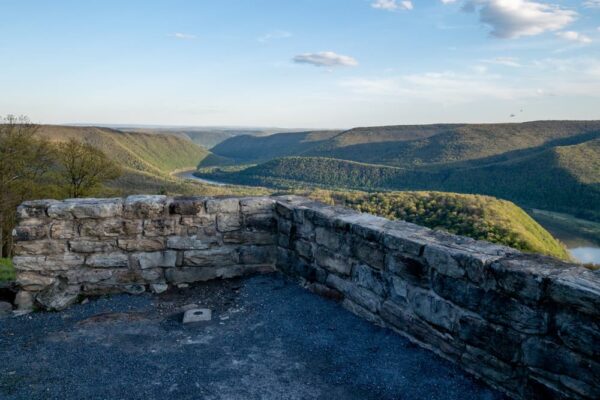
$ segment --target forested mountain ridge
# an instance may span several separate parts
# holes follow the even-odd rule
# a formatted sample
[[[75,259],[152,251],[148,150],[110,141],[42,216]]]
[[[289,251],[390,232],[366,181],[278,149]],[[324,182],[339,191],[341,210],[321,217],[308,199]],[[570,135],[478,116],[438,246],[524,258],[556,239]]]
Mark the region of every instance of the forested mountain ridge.
[[[467,165],[449,165],[445,168],[402,168],[320,157],[291,157],[274,160],[233,173],[215,172],[203,176],[234,183],[273,186],[282,188],[306,185],[364,190],[438,190],[463,193],[486,194],[513,201],[523,206],[566,212],[585,218],[596,220],[600,219],[600,139],[594,139],[576,145],[551,147],[534,153],[476,167]]]
[[[506,160],[549,148],[555,146],[577,144],[592,139],[600,137],[600,121],[534,121],[536,122],[495,124],[447,124],[392,126],[357,128],[337,133],[329,131],[326,135],[308,132],[277,134],[261,138],[241,136],[226,140],[212,149],[215,154],[235,160],[239,163],[257,163],[280,157],[291,156],[306,156],[335,158],[352,161],[381,164],[408,168],[426,166],[435,166],[453,163],[470,163],[475,165]]]

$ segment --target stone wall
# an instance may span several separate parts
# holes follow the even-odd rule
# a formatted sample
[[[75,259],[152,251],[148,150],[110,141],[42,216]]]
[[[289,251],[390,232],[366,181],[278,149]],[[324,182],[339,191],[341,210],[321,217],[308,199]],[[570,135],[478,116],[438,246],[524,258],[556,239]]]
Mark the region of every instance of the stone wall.
[[[545,257],[523,254],[509,248],[434,231],[405,222],[393,221],[336,207],[329,207],[299,198],[278,201],[276,208],[278,224],[278,268],[296,277],[310,290],[341,301],[348,310],[376,324],[388,327],[442,356],[514,397],[526,399],[600,399],[600,273]]]
[[[82,199],[61,201],[33,201],[22,204],[18,209],[19,223],[14,233],[16,244],[13,262],[17,272],[17,281],[22,290],[16,297],[21,308],[29,307],[34,300],[38,306],[48,309],[61,309],[76,301],[80,295],[101,294],[115,292],[141,293],[146,290],[157,292],[166,290],[168,284],[182,284],[219,278],[228,278],[255,272],[273,271],[275,260],[273,198],[225,198],[221,199],[193,198],[168,198],[164,196],[131,196],[125,199]]]
[[[510,248],[434,231],[405,222],[389,220],[295,197],[226,199],[168,198],[161,196],[135,196],[123,199],[26,202],[19,209],[19,225],[15,231],[18,255],[14,260],[21,291],[19,295],[22,305],[33,299],[42,307],[60,309],[76,299],[80,293],[163,291],[167,285],[238,276],[248,273],[273,271],[275,266],[314,292],[340,301],[348,310],[376,324],[390,328],[433,351],[516,398],[531,399],[600,399],[600,289],[600,273],[545,257],[523,254]]]

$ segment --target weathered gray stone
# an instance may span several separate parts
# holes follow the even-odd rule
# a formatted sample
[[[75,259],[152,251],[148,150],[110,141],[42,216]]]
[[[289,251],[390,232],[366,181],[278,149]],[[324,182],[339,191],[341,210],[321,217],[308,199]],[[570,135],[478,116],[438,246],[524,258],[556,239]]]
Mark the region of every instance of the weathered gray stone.
[[[162,267],[169,268],[176,267],[177,253],[178,252],[169,250],[170,251],[148,252],[137,253],[132,256],[137,262],[141,269],[146,269]]]
[[[20,290],[17,294],[15,298],[15,304],[18,310],[22,311],[25,310],[25,311],[32,310],[34,306],[34,301],[32,293],[26,290]]]
[[[240,230],[238,231],[227,232],[223,234],[223,242],[229,244],[243,244],[266,245],[271,245],[275,244],[275,237],[274,233],[267,231],[258,231]]]
[[[483,298],[478,312],[486,319],[493,322],[511,327],[519,332],[533,334],[543,334],[547,332],[548,326],[548,315],[546,311],[542,309],[533,308],[501,293],[492,291],[488,291]]]
[[[52,285],[41,292],[35,297],[35,301],[41,305],[44,309],[51,310],[62,310],[73,304],[77,301],[80,291],[79,286],[69,286],[64,280],[56,280]]]
[[[217,230],[220,232],[228,232],[235,231],[241,229],[242,225],[241,217],[239,213],[217,213]]]
[[[592,385],[597,385],[597,371],[600,370],[600,363],[571,351],[557,342],[552,340],[538,337],[530,337],[523,342],[523,359],[527,366],[541,369],[555,374],[564,375],[586,382]]]
[[[486,294],[486,291],[475,285],[470,283],[471,282],[464,278],[453,278],[449,276],[434,272],[431,281],[433,290],[440,296],[445,299],[449,300],[456,304],[471,310],[476,311],[481,307],[481,304]]]
[[[50,233],[50,237],[57,240],[66,239],[73,239],[79,237],[78,226],[77,221],[69,220],[58,220],[51,223],[49,227]]]
[[[15,252],[22,255],[45,255],[60,254],[65,253],[67,248],[67,244],[65,241],[49,240],[35,240],[33,241],[27,241],[19,242],[15,244]]]
[[[50,218],[59,219],[69,219],[74,218],[79,219],[94,218],[92,219],[109,218],[114,218],[122,216],[123,204],[122,199],[69,199],[62,202],[54,203],[48,207],[47,213]]]
[[[158,237],[153,238],[139,237],[141,238],[129,239],[118,239],[117,245],[121,250],[133,252],[136,251],[155,251],[164,250],[166,247],[164,238]]]
[[[206,214],[206,210],[205,205],[206,197],[175,197],[169,204],[169,210],[170,214],[174,214],[190,216]]]
[[[371,242],[367,242],[361,239],[353,241],[352,245],[352,249],[353,253],[358,259],[372,267],[382,270],[384,267],[384,263],[385,255],[379,246]]]
[[[209,309],[202,308],[200,309],[194,309],[186,310],[183,316],[182,323],[186,324],[198,322],[209,321],[212,319],[212,311]]]
[[[174,284],[200,282],[206,281],[219,278],[225,279],[244,275],[245,271],[243,266],[239,265],[229,265],[231,266],[211,267],[186,267],[169,269],[165,271],[165,275],[168,282]]]
[[[134,236],[134,237],[142,233],[143,229],[143,220],[111,219],[95,220],[91,219],[89,220],[82,220],[80,227],[80,233],[81,237],[112,238],[121,238]]]
[[[320,245],[325,247],[332,251],[336,251],[339,250],[344,239],[342,236],[333,230],[321,227],[316,227],[315,232],[315,242]]]
[[[303,257],[308,260],[312,260],[314,256],[314,248],[315,246],[309,242],[304,240],[297,240],[294,244],[294,249],[298,255],[298,256]]]
[[[104,268],[95,269],[93,268],[77,268],[79,269],[68,270],[64,275],[66,278],[68,283],[72,285],[76,285],[86,283],[98,283],[104,281],[110,280],[113,276],[113,270]]]
[[[560,273],[561,270],[556,260],[544,257],[529,255],[521,255],[517,257],[502,259],[491,264],[489,270],[498,288],[504,291],[510,295],[517,296],[528,300],[537,301],[541,300],[544,294],[544,289],[549,278]],[[540,262],[547,262],[551,262],[546,268],[540,267]]]
[[[93,254],[87,257],[85,261],[85,264],[91,267],[98,268],[123,268],[128,267],[128,255],[124,253],[100,253],[98,254]]]
[[[218,198],[214,199],[208,199],[206,202],[206,206],[207,212],[211,214],[220,213],[224,213],[239,214],[240,208],[240,200],[237,198]]]
[[[592,271],[579,267],[565,270],[561,273],[549,283],[549,291],[551,297],[556,303],[569,305],[584,313],[600,317],[600,273],[597,271]]]
[[[169,287],[168,284],[164,283],[155,283],[157,284],[152,284],[150,285],[150,289],[153,293],[158,294],[159,294],[163,293],[167,291]]]
[[[176,217],[169,218],[165,218],[148,220],[144,220],[143,227],[144,236],[151,237],[158,237],[174,235],[177,233],[177,229],[179,224],[179,219]]]
[[[475,314],[464,314],[460,316],[458,324],[458,331],[460,339],[472,346],[485,350],[488,354],[492,354],[496,357],[505,361],[515,363],[520,360],[521,344],[525,336],[511,329],[490,323]]]
[[[588,316],[570,311],[563,311],[556,315],[555,323],[558,335],[562,342],[569,347],[580,353],[585,354],[600,359],[600,320],[592,318]]]
[[[274,210],[275,204],[275,200],[271,198],[267,197],[251,197],[249,198],[242,198],[239,202],[241,207],[241,211],[245,216],[252,214],[272,215]]]
[[[342,306],[354,314],[360,317],[365,319],[370,322],[380,326],[384,326],[384,322],[382,320],[378,315],[366,308],[365,308],[351,300],[347,298],[342,301]]]
[[[61,271],[78,268],[84,265],[85,259],[83,255],[64,253],[65,254],[42,256],[17,256],[13,257],[13,265],[17,271]]]
[[[17,217],[20,221],[31,218],[36,218],[36,219],[48,217],[46,212],[48,207],[53,204],[58,203],[58,201],[54,200],[34,200],[23,202],[17,209]]]
[[[372,268],[364,264],[359,264],[354,268],[353,275],[353,280],[360,286],[370,290],[371,291],[381,297],[385,297],[387,292],[386,283],[381,272],[381,271]]]
[[[464,268],[460,266],[457,260],[452,256],[453,250],[436,244],[429,244],[424,247],[423,255],[430,267],[441,273],[452,277],[459,278],[465,275],[465,271]]]
[[[184,250],[206,250],[218,244],[216,237],[203,239],[198,239],[195,235],[188,237],[175,236],[167,238],[167,246],[169,249]]]
[[[274,264],[276,256],[276,250],[275,246],[244,246],[239,249],[239,262],[243,264]]]
[[[157,219],[167,215],[167,197],[160,195],[134,195],[126,198],[124,205],[124,215],[128,218]]]
[[[125,292],[133,295],[137,295],[141,294],[145,292],[145,287],[144,285],[136,284],[132,284],[130,285],[124,285],[123,288]]]
[[[78,240],[73,240],[69,241],[69,248],[72,252],[79,253],[97,253],[112,252],[116,250],[116,239],[102,240],[98,240],[80,239]]]
[[[45,239],[50,237],[48,226],[47,224],[40,221],[40,224],[30,225],[20,225],[14,228],[12,234],[15,242],[36,240]]]
[[[237,250],[233,247],[223,247],[206,250],[193,250],[184,252],[183,261],[183,266],[224,266],[238,263],[239,257]]]
[[[398,276],[412,284],[428,287],[430,285],[429,276],[429,267],[427,263],[422,260],[414,259],[410,257],[405,257],[403,254],[395,252],[390,252],[386,254],[385,261],[385,270],[390,273]]]
[[[418,288],[412,288],[409,292],[409,303],[415,314],[431,324],[449,331],[454,331],[456,328],[456,323],[460,314],[458,308],[431,292]]]
[[[333,253],[326,249],[322,247],[318,247],[315,252],[315,259],[318,265],[327,270],[333,272],[343,275],[350,275],[352,268],[352,263],[346,258]]]

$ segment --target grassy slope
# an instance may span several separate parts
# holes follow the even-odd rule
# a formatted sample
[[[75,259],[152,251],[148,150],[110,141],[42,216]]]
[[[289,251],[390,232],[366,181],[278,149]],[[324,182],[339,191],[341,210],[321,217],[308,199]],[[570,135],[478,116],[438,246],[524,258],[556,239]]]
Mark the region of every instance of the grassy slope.
[[[550,255],[563,259],[570,259],[564,246],[519,207],[510,202],[486,196],[438,192],[402,192],[380,193],[346,192],[314,191],[310,196],[332,203],[344,205],[355,209],[393,219],[401,219],[435,229],[442,229],[456,234],[507,245],[525,251]]]
[[[125,132],[107,128],[86,127],[42,126],[39,134],[53,141],[64,141],[73,138],[87,141],[102,150],[111,158],[127,169],[144,172],[157,175],[166,174],[176,169],[193,168],[203,159],[208,156],[209,152],[185,139],[174,135],[165,135]]]

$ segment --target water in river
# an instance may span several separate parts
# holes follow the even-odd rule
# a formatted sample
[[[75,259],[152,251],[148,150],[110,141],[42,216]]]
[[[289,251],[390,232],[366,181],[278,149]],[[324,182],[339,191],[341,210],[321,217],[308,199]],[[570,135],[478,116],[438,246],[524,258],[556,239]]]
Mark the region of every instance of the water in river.
[[[555,237],[567,246],[568,251],[575,260],[582,263],[600,264],[600,224],[575,218],[564,214],[555,213],[539,210],[531,210],[534,218]]]

